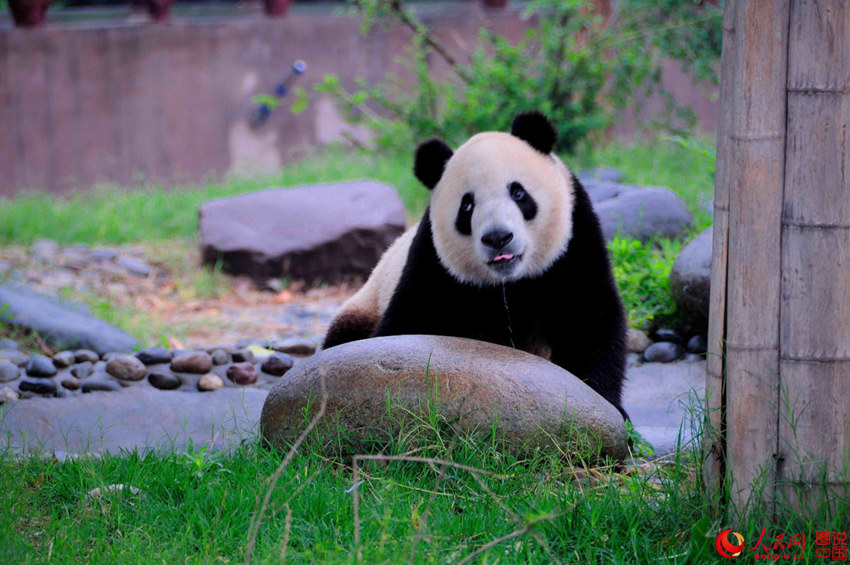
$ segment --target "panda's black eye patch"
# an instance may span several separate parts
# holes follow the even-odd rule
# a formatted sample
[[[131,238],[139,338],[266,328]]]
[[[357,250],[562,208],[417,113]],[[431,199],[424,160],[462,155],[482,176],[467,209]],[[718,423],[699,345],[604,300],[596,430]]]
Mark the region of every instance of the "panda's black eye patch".
[[[455,226],[458,232],[463,235],[471,235],[472,230],[471,225],[471,219],[475,203],[473,193],[470,192],[463,195],[456,219]]]
[[[524,219],[528,221],[532,220],[537,214],[537,204],[533,198],[524,188],[519,182],[514,181],[508,185],[508,189],[510,196],[515,202],[523,215]]]

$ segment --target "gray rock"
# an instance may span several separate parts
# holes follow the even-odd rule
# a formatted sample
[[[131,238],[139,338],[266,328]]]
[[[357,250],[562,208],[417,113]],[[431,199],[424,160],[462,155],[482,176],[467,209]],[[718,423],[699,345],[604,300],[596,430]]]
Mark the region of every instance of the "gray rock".
[[[678,360],[684,355],[685,351],[684,347],[679,344],[671,342],[657,342],[646,349],[643,354],[645,362],[653,362],[666,363]]]
[[[232,358],[234,362],[241,363],[243,362],[252,363],[254,362],[254,355],[251,350],[247,349],[236,349],[232,354]]]
[[[685,341],[679,333],[674,330],[668,329],[657,329],[654,335],[657,341],[668,342],[676,343],[680,345],[685,345]]]
[[[108,362],[114,358],[125,355],[124,353],[117,352],[111,351],[113,352],[108,352],[103,355],[102,358],[103,361]]]
[[[152,346],[141,350],[136,353],[136,356],[143,364],[148,365],[172,362],[173,354],[170,350],[162,346]]]
[[[248,275],[258,281],[283,276],[301,280],[335,282],[353,275],[367,277],[389,244],[404,231],[406,219],[405,209],[394,188],[374,181],[355,181],[346,183],[269,190],[211,201],[201,205],[199,223],[203,262],[213,266],[221,259],[227,272]]]
[[[6,382],[14,380],[21,376],[21,372],[19,367],[13,363],[8,361],[0,361],[0,382]]]
[[[54,395],[57,389],[56,383],[49,379],[37,379],[33,380],[29,379],[23,379],[18,382],[18,390],[22,392],[26,392],[43,395]]]
[[[51,240],[45,239],[39,239],[32,243],[31,250],[35,259],[41,262],[48,263],[54,262],[60,250],[59,244]]]
[[[289,355],[282,353],[275,353],[267,358],[261,365],[261,369],[266,373],[276,376],[282,376],[294,366],[294,360]]]
[[[320,379],[324,378],[327,394],[327,407],[322,432],[330,438],[344,432],[354,443],[389,437],[398,430],[398,418],[387,414],[388,399],[399,411],[410,410],[420,414],[434,409],[429,400],[436,398],[436,409],[462,433],[496,434],[506,440],[508,446],[523,452],[535,448],[601,453],[620,460],[628,455],[624,420],[615,408],[579,379],[540,357],[497,345],[465,339],[434,336],[407,335],[360,340],[326,350],[300,363],[272,388],[263,410],[260,423],[263,437],[273,446],[283,448],[296,438],[303,425],[308,404],[313,414],[319,408]]]
[[[170,373],[162,371],[156,371],[149,374],[148,379],[151,385],[160,390],[173,390],[179,388],[181,384],[180,378]]]
[[[235,363],[226,369],[227,378],[239,385],[247,385],[255,383],[257,380],[258,374],[256,368],[251,363],[245,362]]]
[[[29,358],[27,355],[19,351],[13,350],[0,350],[0,361],[7,361],[16,365],[20,367],[26,364]]]
[[[684,247],[672,266],[669,279],[671,292],[675,301],[695,331],[702,333],[707,333],[710,299],[710,275],[712,255],[713,228],[709,227]]]
[[[707,338],[703,335],[696,335],[691,338],[688,342],[686,348],[688,353],[699,355],[704,355],[707,351]]]
[[[210,354],[213,364],[217,366],[226,364],[230,362],[230,356],[225,350],[221,349],[214,349]]]
[[[596,168],[584,169],[576,175],[583,184],[594,181],[599,182],[621,183],[624,177],[623,173],[618,169],[611,167],[598,167]]]
[[[115,262],[131,275],[141,278],[145,278],[149,276],[151,272],[151,269],[149,265],[143,261],[130,257],[121,257]]]
[[[199,379],[197,385],[198,390],[204,392],[214,391],[224,387],[224,383],[220,376],[213,374],[206,374]]]
[[[646,334],[646,333],[637,329],[630,328],[627,333],[627,348],[629,352],[638,354],[643,352],[653,343]]]
[[[82,382],[81,389],[83,393],[98,392],[113,392],[122,390],[122,386],[117,381],[103,377],[92,377],[83,381]]]
[[[20,394],[14,389],[10,386],[6,385],[0,386],[0,405],[13,402],[20,398]]]
[[[89,362],[94,363],[100,360],[100,356],[96,352],[89,350],[84,349],[80,349],[75,352],[75,359],[77,363]]]
[[[210,355],[202,351],[194,351],[176,356],[171,363],[171,369],[176,372],[181,372],[197,374],[204,374],[209,372],[212,368],[213,364]]]
[[[261,290],[271,292],[278,293],[282,291],[284,287],[283,281],[279,278],[272,278],[265,281],[261,284]]]
[[[673,192],[665,188],[622,185],[613,183],[587,182],[585,187],[593,203],[594,208],[599,217],[605,239],[611,241],[617,234],[642,240],[646,240],[654,236],[674,237],[683,234],[691,224],[692,216],[686,204]]]
[[[627,369],[640,365],[643,361],[642,355],[638,353],[632,352],[627,353],[626,365]]]
[[[234,350],[244,349],[251,346],[258,346],[262,347],[265,345],[263,340],[258,339],[254,338],[243,338],[234,343]]]
[[[308,338],[292,337],[273,342],[270,348],[276,351],[293,355],[306,356],[314,354],[317,348],[316,342]]]
[[[106,371],[109,375],[118,379],[130,381],[138,381],[144,379],[147,372],[147,368],[140,360],[133,356],[129,355],[117,355],[109,360],[106,365]]]
[[[51,359],[42,355],[32,355],[26,365],[26,372],[28,376],[37,377],[49,378],[57,375],[57,369],[54,365]]]
[[[101,354],[110,351],[132,351],[137,344],[133,337],[105,322],[94,317],[81,306],[51,298],[23,286],[11,283],[0,284],[0,303],[7,303],[10,307],[0,311],[0,320],[14,326],[30,329],[38,333],[49,343],[60,349],[80,347],[93,350]]]
[[[206,347],[204,350],[208,353],[212,354],[216,350],[221,350],[225,352],[229,356],[236,347],[229,345],[221,344],[217,344],[212,346]]]
[[[8,339],[0,339],[0,350],[13,350],[20,351],[20,347],[19,344],[12,340]]]
[[[75,391],[79,389],[81,385],[81,381],[77,378],[72,376],[62,379],[61,384],[64,388],[68,390]]]
[[[0,260],[0,277],[4,277],[6,275],[11,272],[11,263],[8,263],[10,262],[4,260]]]
[[[83,252],[84,250],[73,249],[71,248],[66,248],[61,251],[58,258],[67,265],[73,265],[76,267],[82,267],[87,262],[88,258],[87,254]]]
[[[74,364],[75,360],[75,354],[70,351],[61,351],[63,352],[56,353],[53,357],[53,364],[58,368],[66,368]]]
[[[107,248],[95,248],[89,252],[89,256],[92,260],[97,261],[112,261],[117,255],[117,251]]]
[[[88,377],[92,374],[93,370],[93,363],[89,361],[85,361],[72,366],[70,371],[73,376],[79,379],[84,379]]]

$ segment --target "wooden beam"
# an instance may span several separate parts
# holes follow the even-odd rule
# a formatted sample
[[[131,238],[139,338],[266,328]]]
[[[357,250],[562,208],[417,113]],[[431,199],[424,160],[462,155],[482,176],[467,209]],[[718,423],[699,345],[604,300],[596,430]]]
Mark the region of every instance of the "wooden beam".
[[[726,309],[726,448],[727,480],[732,503],[739,509],[748,505],[754,484],[767,484],[764,495],[769,502],[774,495],[775,467],[778,439],[780,282],[783,190],[785,157],[787,49],[790,0],[759,1],[739,0],[735,7],[735,17],[732,119],[728,176],[729,220]]]
[[[787,85],[787,125],[786,172],[783,217],[781,293],[779,449],[777,476],[783,493],[798,509],[815,511],[818,505],[829,504],[830,497],[848,496],[848,463],[850,459],[850,278],[850,4],[844,0],[798,0],[792,3],[789,31],[789,53]]]

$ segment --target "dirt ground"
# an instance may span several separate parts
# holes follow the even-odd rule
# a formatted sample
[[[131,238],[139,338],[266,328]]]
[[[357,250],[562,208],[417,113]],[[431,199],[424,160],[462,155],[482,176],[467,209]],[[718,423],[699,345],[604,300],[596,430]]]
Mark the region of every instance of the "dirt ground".
[[[170,243],[145,245],[99,247],[40,245],[0,248],[0,262],[5,262],[5,273],[0,272],[0,280],[22,283],[50,295],[82,302],[96,315],[134,335],[145,344],[162,344],[164,340],[173,348],[206,346],[218,343],[232,343],[242,338],[279,338],[291,336],[311,337],[320,340],[339,305],[355,291],[361,282],[311,288],[301,283],[282,280],[268,282],[262,291],[251,279],[230,276],[201,267],[197,246],[190,242]],[[149,268],[147,275],[134,274],[121,265],[129,259]],[[108,255],[116,253],[111,259],[96,259],[97,254]]]

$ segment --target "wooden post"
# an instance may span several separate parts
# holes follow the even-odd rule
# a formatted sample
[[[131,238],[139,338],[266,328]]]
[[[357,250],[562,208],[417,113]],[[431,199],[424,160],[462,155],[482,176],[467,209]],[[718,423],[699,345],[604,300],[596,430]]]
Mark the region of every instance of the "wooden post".
[[[723,433],[712,449],[705,476],[712,484],[724,478],[734,506],[742,509],[754,492],[770,505],[787,498],[796,506],[820,502],[827,491],[847,490],[850,459],[850,5],[844,0],[738,0],[726,4],[721,93],[721,117],[718,141],[709,361],[707,379],[712,420]]]

